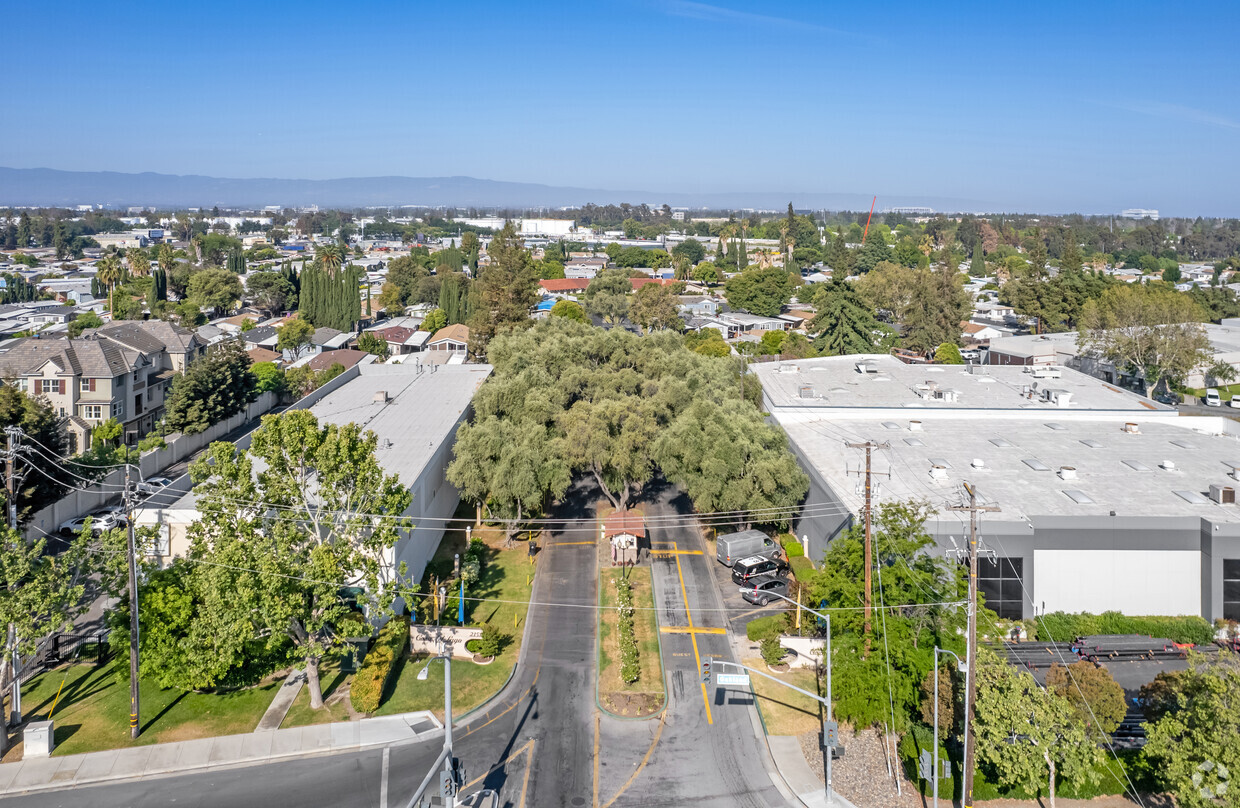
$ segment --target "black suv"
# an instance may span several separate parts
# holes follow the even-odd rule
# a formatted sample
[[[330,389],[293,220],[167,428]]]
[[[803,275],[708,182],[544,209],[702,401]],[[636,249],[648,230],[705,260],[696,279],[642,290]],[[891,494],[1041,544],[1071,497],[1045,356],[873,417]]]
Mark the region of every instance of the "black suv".
[[[758,556],[752,556],[737,561],[733,567],[732,574],[732,582],[739,584],[744,584],[756,575],[771,574],[779,574],[787,571],[788,565],[782,558],[770,559]]]
[[[741,595],[744,600],[760,606],[766,606],[773,600],[781,599],[775,595],[786,596],[788,587],[787,580],[771,574],[764,574],[751,577],[741,588]]]

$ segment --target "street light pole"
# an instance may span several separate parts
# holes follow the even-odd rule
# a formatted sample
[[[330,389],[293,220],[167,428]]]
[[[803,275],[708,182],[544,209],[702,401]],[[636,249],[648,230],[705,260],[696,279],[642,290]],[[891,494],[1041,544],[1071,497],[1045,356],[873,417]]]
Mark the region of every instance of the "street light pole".
[[[939,678],[938,658],[940,653],[950,654],[956,659],[958,668],[964,668],[967,678],[969,674],[969,667],[963,663],[958,655],[947,649],[942,649],[936,646],[934,650],[934,747],[932,774],[932,780],[934,808],[938,808],[939,754],[938,732],[939,728],[939,696],[938,692]],[[968,722],[968,712],[965,716],[965,743],[967,744],[968,734],[967,730]]]
[[[444,744],[439,757],[424,780],[407,805],[407,808],[414,808],[429,787],[439,763],[443,762],[443,771],[440,777],[440,789],[439,796],[454,800],[459,794],[464,779],[453,755],[453,724],[451,694],[451,646],[446,642],[440,645],[441,652],[430,659],[417,675],[417,680],[424,681],[428,678],[429,666],[436,660],[443,661],[445,670],[444,690],[444,721],[445,733]]]
[[[769,592],[769,594],[791,603],[825,621],[827,629],[825,650],[826,668],[826,698],[825,705],[827,722],[832,722],[832,668],[831,645],[831,623],[829,614],[824,614],[803,605],[777,592]],[[826,762],[826,779],[827,801],[828,805],[832,805],[832,769],[833,747],[824,749],[824,755]]]

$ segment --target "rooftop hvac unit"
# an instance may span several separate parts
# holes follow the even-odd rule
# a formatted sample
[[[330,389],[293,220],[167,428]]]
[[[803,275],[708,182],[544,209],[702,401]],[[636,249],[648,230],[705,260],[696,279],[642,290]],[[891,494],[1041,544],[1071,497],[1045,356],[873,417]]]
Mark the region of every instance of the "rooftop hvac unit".
[[[929,473],[932,479],[939,480],[943,480],[947,478],[947,468],[941,465],[934,465],[929,468]]]
[[[1077,479],[1077,471],[1075,467],[1069,466],[1061,466],[1057,475],[1064,480],[1073,480]]]
[[[1139,424],[1132,422],[1128,422],[1124,424],[1123,431],[1130,434],[1140,434]]]
[[[1235,491],[1234,487],[1216,485],[1212,484],[1209,489],[1210,499],[1219,504],[1236,504]]]
[[[1032,376],[1036,379],[1058,379],[1062,377],[1062,372],[1061,368],[1054,366],[1045,366],[1041,367],[1037,367],[1032,370]]]
[[[388,403],[388,392],[380,390],[375,392],[372,399],[372,403]]]
[[[980,458],[975,458],[971,461],[971,465],[974,469],[978,469],[980,470],[985,468],[985,463],[984,459]]]
[[[814,391],[812,386],[804,385],[799,387],[799,397],[803,399],[810,399],[814,398]]]

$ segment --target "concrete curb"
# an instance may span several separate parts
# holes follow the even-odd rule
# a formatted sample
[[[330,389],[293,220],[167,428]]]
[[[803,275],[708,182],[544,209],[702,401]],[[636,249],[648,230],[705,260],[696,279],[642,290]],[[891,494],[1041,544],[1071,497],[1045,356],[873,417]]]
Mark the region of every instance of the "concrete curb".
[[[442,724],[427,711],[378,718],[177,742],[18,762],[0,765],[0,797],[115,782],[161,777],[206,770],[227,769],[261,765],[282,760],[327,755],[419,741],[442,732]]]

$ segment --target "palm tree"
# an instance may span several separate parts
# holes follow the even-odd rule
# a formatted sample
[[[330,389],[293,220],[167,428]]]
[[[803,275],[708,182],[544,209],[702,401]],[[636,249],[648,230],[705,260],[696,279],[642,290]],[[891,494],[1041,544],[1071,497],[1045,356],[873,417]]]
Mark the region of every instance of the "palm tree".
[[[191,244],[195,252],[196,260],[197,265],[201,265],[203,261],[202,240],[200,237],[196,236],[191,239]]]
[[[109,314],[113,314],[112,297],[113,285],[121,279],[121,266],[119,258],[113,255],[106,255],[98,261],[96,274],[100,282],[107,285],[109,296]]]
[[[151,269],[151,264],[149,259],[145,252],[138,248],[132,248],[126,251],[126,258],[129,268],[130,273],[136,277],[145,277],[150,275]]]
[[[316,248],[316,259],[320,264],[329,274],[334,275],[341,266],[343,262],[343,255],[339,246],[335,244],[329,244],[320,246]]]
[[[174,251],[171,245],[167,243],[162,243],[157,250],[157,261],[160,268],[166,273],[170,273],[175,266],[176,262]]]

